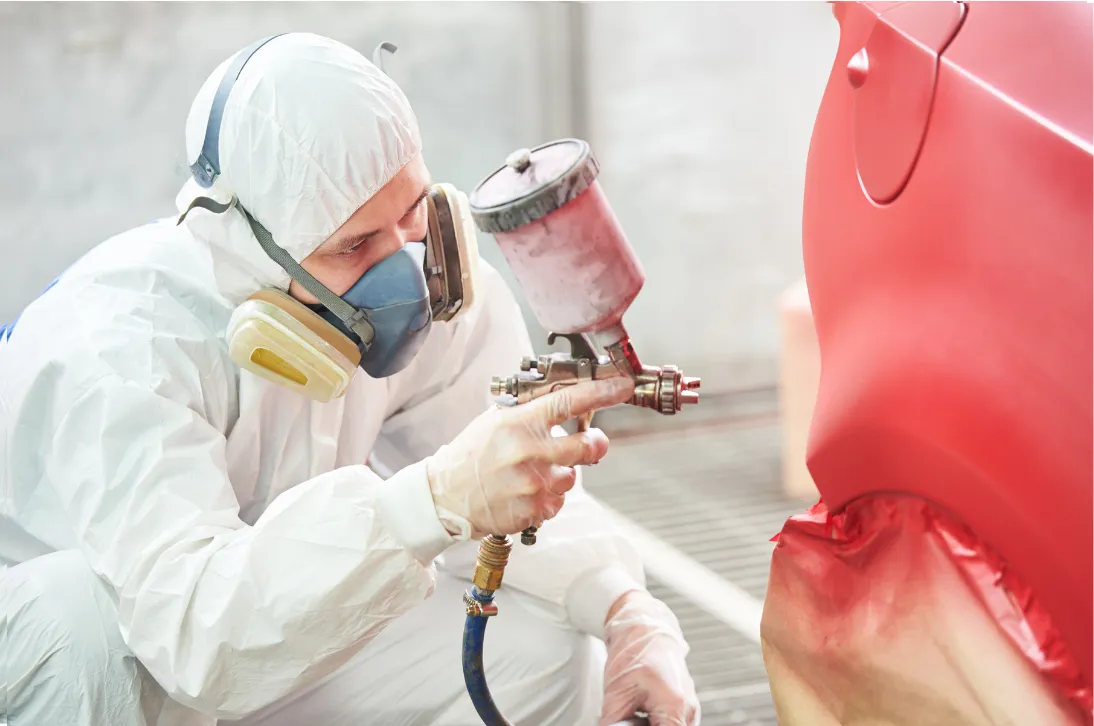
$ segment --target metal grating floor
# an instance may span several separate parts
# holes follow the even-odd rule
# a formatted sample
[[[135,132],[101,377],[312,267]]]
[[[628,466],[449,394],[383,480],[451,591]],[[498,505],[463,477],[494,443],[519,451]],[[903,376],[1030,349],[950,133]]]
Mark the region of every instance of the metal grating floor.
[[[613,439],[609,455],[594,469],[586,469],[584,482],[591,495],[759,600],[765,596],[772,538],[788,516],[806,509],[808,503],[786,499],[780,488],[780,439],[774,395],[761,392],[713,403],[702,416],[687,421],[687,412],[642,431],[620,419],[596,421]],[[691,646],[689,661],[703,705],[703,726],[776,726],[775,718],[759,645],[662,583],[651,580],[650,589],[676,612]]]
[[[666,603],[678,617],[691,649],[688,660],[702,707],[702,726],[777,726],[759,646],[659,582],[651,580],[648,585],[652,593]]]

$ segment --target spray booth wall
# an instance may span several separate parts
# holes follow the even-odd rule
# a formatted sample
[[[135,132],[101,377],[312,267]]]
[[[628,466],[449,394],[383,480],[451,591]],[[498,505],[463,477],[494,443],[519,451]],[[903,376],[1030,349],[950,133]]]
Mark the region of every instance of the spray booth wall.
[[[369,54],[380,41],[390,40],[401,48],[384,63],[417,110],[433,177],[469,189],[514,149],[573,134],[589,139],[602,165],[602,183],[647,271],[647,285],[625,319],[641,354],[652,363],[675,363],[704,378],[704,389],[724,390],[774,384],[777,358],[776,297],[801,274],[800,219],[805,159],[812,124],[835,50],[838,30],[828,3],[220,3],[0,3],[0,255],[0,320],[10,320],[68,264],[109,235],[173,212],[173,199],[186,174],[182,131],[190,101],[207,74],[228,55],[257,37],[295,29],[325,34]],[[482,238],[482,253],[513,281],[491,238]],[[538,345],[544,333],[525,310]]]

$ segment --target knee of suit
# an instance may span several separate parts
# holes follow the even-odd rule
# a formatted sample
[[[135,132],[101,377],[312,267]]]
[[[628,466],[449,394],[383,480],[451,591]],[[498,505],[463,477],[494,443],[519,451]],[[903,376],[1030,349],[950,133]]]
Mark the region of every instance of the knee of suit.
[[[499,598],[499,615],[491,619],[484,647],[484,659],[487,670],[497,669],[500,677],[507,680],[533,674],[544,676],[553,674],[566,680],[598,677],[603,667],[604,645],[596,638],[560,625],[537,612],[536,603],[532,597],[506,593],[509,598]]]
[[[67,550],[42,556],[13,567],[0,575],[0,615],[7,625],[0,633],[0,650],[17,673],[34,674],[30,680],[35,683],[19,682],[21,689],[28,692],[48,691],[50,682],[58,689],[79,689],[82,683],[93,683],[116,676],[130,682],[136,674],[136,659],[124,644],[118,627],[116,607],[106,585],[93,572],[79,551]]]

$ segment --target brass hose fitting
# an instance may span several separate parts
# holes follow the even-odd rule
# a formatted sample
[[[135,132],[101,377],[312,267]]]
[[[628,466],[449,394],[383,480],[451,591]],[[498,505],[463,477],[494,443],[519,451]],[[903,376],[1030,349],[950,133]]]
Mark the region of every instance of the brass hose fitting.
[[[512,547],[512,541],[508,535],[488,535],[480,541],[473,578],[473,584],[480,590],[492,593],[500,588],[505,570]]]

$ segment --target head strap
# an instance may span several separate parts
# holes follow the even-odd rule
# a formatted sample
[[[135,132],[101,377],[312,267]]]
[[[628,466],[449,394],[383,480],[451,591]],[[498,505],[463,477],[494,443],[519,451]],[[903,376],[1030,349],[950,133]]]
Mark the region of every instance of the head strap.
[[[243,49],[236,55],[224,74],[215,94],[211,107],[201,152],[198,158],[190,167],[191,174],[201,187],[210,188],[221,173],[219,154],[219,140],[222,118],[229,95],[244,66],[257,51],[271,40],[285,34],[278,34],[257,41]]]

